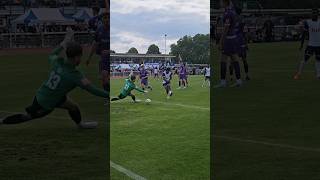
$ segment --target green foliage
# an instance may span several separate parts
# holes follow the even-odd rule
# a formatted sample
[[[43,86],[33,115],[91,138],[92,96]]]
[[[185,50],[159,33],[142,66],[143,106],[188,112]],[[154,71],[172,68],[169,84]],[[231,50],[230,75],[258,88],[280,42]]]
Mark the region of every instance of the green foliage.
[[[189,63],[207,63],[209,62],[209,58],[210,40],[209,34],[203,35],[205,34],[198,34],[193,37],[189,36],[185,36],[179,40],[178,40],[177,44],[172,44],[171,46],[171,50],[170,54],[175,56],[178,57],[180,53],[183,60]]]
[[[134,47],[133,47],[129,49],[127,53],[130,54],[138,54],[138,50]]]
[[[161,53],[158,46],[154,44],[150,45],[148,49],[147,54],[161,54]]]

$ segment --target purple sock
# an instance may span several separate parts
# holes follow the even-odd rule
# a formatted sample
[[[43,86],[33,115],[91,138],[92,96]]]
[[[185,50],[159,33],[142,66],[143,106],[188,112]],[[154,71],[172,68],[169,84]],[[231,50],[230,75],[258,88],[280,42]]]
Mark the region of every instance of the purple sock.
[[[227,67],[227,63],[226,62],[222,62],[220,63],[221,73],[220,71],[221,75],[220,73],[221,77],[221,80],[225,80],[226,79]]]
[[[241,75],[239,62],[235,61],[234,63],[233,61],[234,71],[235,69],[235,74],[237,79],[241,79]]]

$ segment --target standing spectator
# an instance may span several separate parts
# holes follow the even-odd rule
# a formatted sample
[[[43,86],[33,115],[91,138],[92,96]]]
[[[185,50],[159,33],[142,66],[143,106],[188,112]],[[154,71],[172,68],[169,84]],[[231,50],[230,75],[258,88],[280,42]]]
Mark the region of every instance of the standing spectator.
[[[1,32],[0,35],[0,51],[2,48],[4,47],[2,47],[4,42],[3,41],[3,37]],[[2,30],[1,29],[1,31],[2,31]]]
[[[265,29],[265,41],[268,42],[272,42],[274,38],[273,37],[273,33],[274,25],[271,19],[271,17],[269,17],[265,22],[263,28],[264,31]]]

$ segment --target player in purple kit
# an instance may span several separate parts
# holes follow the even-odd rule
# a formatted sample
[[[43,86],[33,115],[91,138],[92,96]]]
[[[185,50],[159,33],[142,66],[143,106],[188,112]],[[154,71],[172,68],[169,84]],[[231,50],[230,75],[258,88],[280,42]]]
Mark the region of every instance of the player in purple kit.
[[[237,20],[238,21],[236,12],[232,3],[231,0],[223,0],[222,4],[225,8],[224,16],[223,18],[224,26],[222,35],[220,40],[219,47],[220,51],[221,49],[221,58],[220,65],[221,71],[220,84],[214,87],[217,88],[222,88],[227,86],[226,78],[227,70],[227,63],[228,57],[230,57],[232,66],[234,67],[236,78],[236,84],[231,86],[234,87],[238,87],[242,85],[241,75],[240,70],[239,59],[238,54],[239,50],[239,46],[236,31]]]
[[[105,14],[100,14],[99,16],[100,8],[98,7],[93,7],[92,10],[93,13],[93,17],[89,19],[88,24],[90,31],[93,31],[94,33],[93,35],[94,37],[95,40],[97,29],[98,31],[98,28],[104,24],[103,21],[103,15]],[[98,71],[101,76],[102,70],[101,72],[102,68],[102,63],[100,60],[98,66]],[[96,54],[98,55],[100,54],[99,49],[96,49]]]
[[[87,66],[89,65],[94,52],[96,52],[96,54],[100,56],[101,66],[101,73],[102,85],[105,90],[108,91],[110,90],[109,82],[110,62],[109,56],[110,50],[110,45],[109,41],[110,35],[108,25],[108,14],[104,12],[103,16],[102,21],[103,19],[103,25],[99,26],[95,34],[95,40],[92,46],[87,62],[86,61]]]
[[[144,64],[142,64],[139,70],[140,72],[139,71],[139,75],[141,82],[141,87],[144,91],[146,87],[147,88],[151,90],[152,90],[152,88],[148,83],[148,78],[149,74],[147,70],[145,68]]]
[[[185,80],[185,87],[188,87],[189,83],[188,85],[188,73],[187,68],[188,70],[187,65],[186,63],[183,63],[185,76],[184,82]]]
[[[236,31],[238,38],[239,47],[239,51],[238,55],[241,59],[243,63],[245,72],[246,74],[246,80],[250,80],[249,73],[249,68],[247,60],[247,54],[248,48],[246,34],[247,31],[245,23],[241,20],[243,19],[239,19],[239,21],[236,26],[237,26],[237,30]],[[232,78],[233,74],[233,70],[234,68],[231,64],[230,67],[230,75]],[[236,8],[236,12],[240,17],[240,15],[242,11],[240,8]]]
[[[185,88],[186,88],[186,68],[184,64],[182,63],[180,63],[180,66],[178,71],[179,73],[179,85],[178,89]]]
[[[100,9],[99,7],[94,7],[92,8],[93,16],[94,17],[90,18],[89,22],[88,20],[89,29],[95,31],[96,31],[99,26],[102,25],[102,17],[103,16],[99,15]]]

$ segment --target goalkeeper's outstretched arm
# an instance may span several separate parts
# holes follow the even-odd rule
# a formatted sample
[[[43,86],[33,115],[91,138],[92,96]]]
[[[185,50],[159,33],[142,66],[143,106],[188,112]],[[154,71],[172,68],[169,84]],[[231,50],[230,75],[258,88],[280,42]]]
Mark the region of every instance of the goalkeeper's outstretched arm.
[[[49,58],[49,63],[52,64],[59,58],[59,56],[63,49],[66,50],[67,47],[66,47],[68,43],[72,41],[74,37],[74,30],[73,32],[72,28],[68,27],[67,30],[64,40],[59,44],[57,48],[56,48],[50,53]]]
[[[148,92],[138,87],[135,87],[134,89],[142,93],[146,93]]]
[[[102,97],[105,98],[109,98],[109,92],[106,91],[96,87],[93,85],[91,83],[87,78],[83,78],[81,81],[80,85],[79,86],[83,89],[96,96]]]

